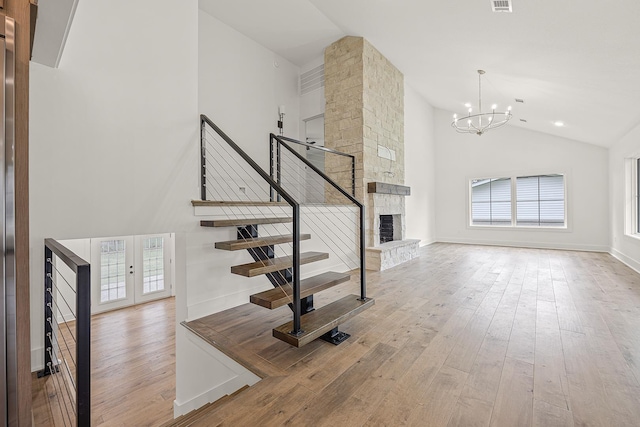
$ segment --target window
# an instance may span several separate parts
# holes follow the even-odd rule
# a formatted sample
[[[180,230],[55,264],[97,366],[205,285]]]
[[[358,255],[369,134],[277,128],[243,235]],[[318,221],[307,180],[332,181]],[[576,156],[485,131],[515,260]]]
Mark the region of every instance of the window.
[[[565,223],[564,200],[564,177],[561,175],[547,175],[544,176],[518,177],[516,182],[517,192],[517,204],[516,209],[517,213],[516,222],[517,226],[532,226],[563,227]]]
[[[640,233],[640,215],[637,213],[640,212],[640,197],[638,196],[640,185],[640,158],[636,159],[635,178],[636,178],[635,183],[635,192],[634,190],[635,196],[635,215],[636,219],[635,224],[636,224],[635,233],[636,234]]]
[[[565,196],[565,179],[563,174],[549,174],[551,175],[517,176],[497,178],[472,179],[470,183],[470,222],[472,226],[541,227],[557,227],[562,228],[566,227]]]
[[[512,220],[511,193],[511,178],[491,178],[493,179],[476,180],[472,180],[471,185],[472,225],[511,225]]]

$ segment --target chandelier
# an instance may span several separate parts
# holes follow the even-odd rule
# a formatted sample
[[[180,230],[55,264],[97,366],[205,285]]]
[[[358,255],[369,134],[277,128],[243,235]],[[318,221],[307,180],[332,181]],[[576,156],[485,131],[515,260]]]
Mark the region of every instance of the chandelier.
[[[456,114],[452,115],[454,119],[451,125],[458,133],[468,133],[480,135],[488,131],[502,126],[508,122],[512,117],[511,110],[511,106],[508,107],[506,112],[496,112],[497,105],[493,104],[491,108],[491,112],[482,112],[481,80],[484,70],[477,70],[479,77],[479,89],[478,112],[472,115],[473,110],[468,103],[465,105],[469,107],[467,116],[460,117]]]

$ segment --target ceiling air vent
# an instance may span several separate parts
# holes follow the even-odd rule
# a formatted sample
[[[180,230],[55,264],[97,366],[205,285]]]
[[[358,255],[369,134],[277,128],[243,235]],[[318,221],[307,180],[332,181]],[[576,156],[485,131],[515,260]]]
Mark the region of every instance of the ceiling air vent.
[[[512,11],[512,4],[511,0],[490,0],[491,2],[493,12],[506,12],[511,13]]]

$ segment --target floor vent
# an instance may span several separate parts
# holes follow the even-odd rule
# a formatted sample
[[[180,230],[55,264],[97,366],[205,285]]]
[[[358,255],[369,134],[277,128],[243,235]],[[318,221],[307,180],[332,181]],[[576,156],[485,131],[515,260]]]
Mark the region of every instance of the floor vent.
[[[512,4],[511,0],[490,0],[492,5],[492,8],[493,12],[506,12],[511,13],[512,11]]]
[[[316,90],[324,86],[325,82],[324,75],[324,64],[322,64],[300,75],[300,94],[304,95],[311,92]]]

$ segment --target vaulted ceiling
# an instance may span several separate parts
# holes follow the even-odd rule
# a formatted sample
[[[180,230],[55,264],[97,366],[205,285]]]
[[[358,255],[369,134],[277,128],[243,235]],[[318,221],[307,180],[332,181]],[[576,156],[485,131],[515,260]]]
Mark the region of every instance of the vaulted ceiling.
[[[608,147],[640,122],[640,2],[633,0],[610,2],[599,0],[513,0],[513,13],[493,13],[490,0],[425,1],[414,0],[198,0],[201,9],[295,64],[302,65],[322,54],[324,47],[345,35],[364,36],[403,72],[408,83],[435,107],[454,112],[465,112],[464,103],[478,104],[478,69],[487,70],[483,80],[483,104],[513,105],[514,115],[511,125]],[[565,122],[563,127],[554,126],[555,121]],[[515,98],[524,99],[524,104],[514,102]]]

